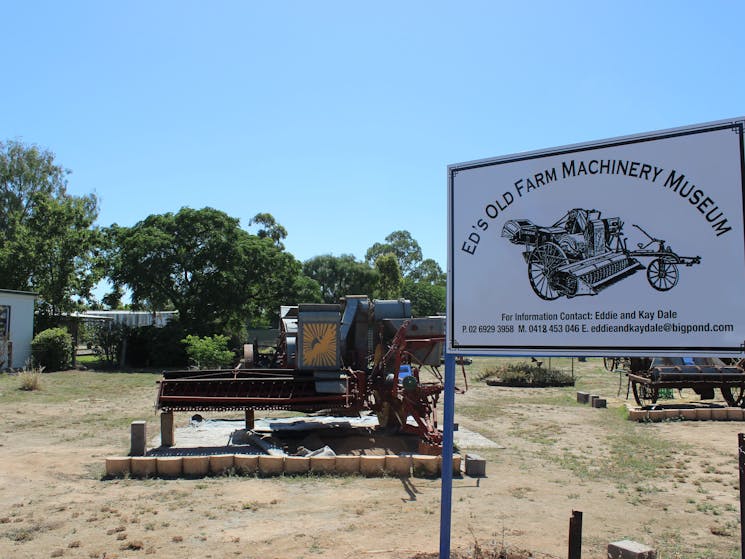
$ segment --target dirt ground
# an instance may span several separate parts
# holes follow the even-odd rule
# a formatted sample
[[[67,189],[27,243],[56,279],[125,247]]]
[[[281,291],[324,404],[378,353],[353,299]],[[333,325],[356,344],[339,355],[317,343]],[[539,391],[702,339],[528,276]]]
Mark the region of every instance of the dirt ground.
[[[87,372],[45,374],[40,392],[18,391],[16,378],[0,374],[0,407],[3,417],[0,438],[0,557],[192,557],[388,559],[436,556],[439,544],[440,480],[348,477],[223,477],[188,480],[103,479],[105,456],[125,455],[129,447],[129,421],[146,418],[151,436],[158,425],[153,409],[156,375]],[[573,510],[583,511],[583,559],[605,558],[607,543],[628,538],[658,548],[658,558],[739,558],[739,513],[737,433],[745,431],[744,422],[695,422],[631,423],[624,417],[625,385],[618,396],[618,376],[603,371],[598,359],[576,365],[577,387],[537,389],[497,388],[476,380],[479,370],[490,364],[477,360],[469,369],[469,391],[456,396],[456,422],[496,442],[503,448],[459,449],[478,453],[488,460],[486,478],[459,477],[453,481],[452,549],[468,557],[475,549],[523,549],[537,558],[566,557],[569,519]],[[576,390],[591,391],[608,399],[608,409],[596,409],[576,403]],[[178,425],[188,423],[190,414],[177,414]]]

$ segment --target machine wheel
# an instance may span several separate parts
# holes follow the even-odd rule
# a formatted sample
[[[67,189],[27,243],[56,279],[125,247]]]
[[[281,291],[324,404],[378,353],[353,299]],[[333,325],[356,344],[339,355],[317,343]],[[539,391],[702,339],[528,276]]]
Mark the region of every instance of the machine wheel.
[[[738,387],[722,386],[721,388],[721,392],[724,399],[730,407],[745,407],[745,386],[742,385]]]
[[[604,367],[607,371],[611,372],[615,371],[618,367],[620,359],[616,357],[604,357],[603,360]]]
[[[554,300],[567,293],[562,292],[556,284],[556,280],[555,276],[559,267],[568,264],[568,259],[562,249],[558,245],[548,242],[535,248],[530,255],[528,266],[528,272],[530,284],[536,295],[545,300]]]
[[[648,281],[653,288],[659,291],[667,291],[673,288],[678,283],[679,275],[678,267],[676,263],[668,259],[660,257],[654,260],[648,265],[646,273]]]
[[[632,389],[635,400],[640,407],[644,407],[648,405],[652,405],[656,404],[659,394],[659,389],[643,383],[632,381]]]

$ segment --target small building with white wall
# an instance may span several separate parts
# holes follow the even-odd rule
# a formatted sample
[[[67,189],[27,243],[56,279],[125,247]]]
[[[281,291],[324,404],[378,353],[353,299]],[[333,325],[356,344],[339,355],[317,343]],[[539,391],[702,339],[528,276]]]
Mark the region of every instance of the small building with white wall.
[[[0,369],[22,368],[31,357],[31,342],[33,338],[34,314],[34,303],[38,293],[0,289]]]

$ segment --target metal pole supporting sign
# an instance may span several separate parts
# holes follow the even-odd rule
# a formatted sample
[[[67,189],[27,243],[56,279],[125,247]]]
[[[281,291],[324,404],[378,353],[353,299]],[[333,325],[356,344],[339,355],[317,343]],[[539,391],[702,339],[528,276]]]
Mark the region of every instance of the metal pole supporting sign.
[[[440,552],[439,559],[450,559],[451,514],[452,508],[453,449],[455,384],[455,356],[445,352],[445,376],[444,391],[443,430],[442,464],[441,469],[441,503],[440,526]]]

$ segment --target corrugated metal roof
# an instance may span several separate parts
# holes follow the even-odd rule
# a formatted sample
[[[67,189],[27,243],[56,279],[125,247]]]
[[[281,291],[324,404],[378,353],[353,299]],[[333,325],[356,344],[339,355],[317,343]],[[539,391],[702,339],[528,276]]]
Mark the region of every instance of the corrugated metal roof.
[[[76,313],[77,317],[110,320],[116,324],[120,324],[132,327],[151,326],[162,327],[178,316],[178,311],[154,311],[156,312],[142,311],[104,310],[98,310],[94,311],[87,311],[80,313]]]

